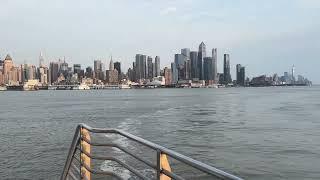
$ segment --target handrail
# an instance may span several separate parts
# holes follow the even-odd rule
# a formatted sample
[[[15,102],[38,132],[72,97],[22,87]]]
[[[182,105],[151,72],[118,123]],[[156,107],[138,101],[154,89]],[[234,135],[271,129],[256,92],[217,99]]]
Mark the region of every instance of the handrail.
[[[123,131],[115,129],[111,129],[93,128],[85,124],[79,124],[76,129],[76,131],[72,141],[64,168],[61,176],[61,180],[66,180],[68,175],[73,158],[77,150],[81,153],[92,159],[109,160],[114,161],[118,163],[131,172],[137,176],[143,179],[148,179],[144,176],[137,170],[125,163],[116,158],[94,156],[89,153],[82,150],[81,146],[79,147],[80,142],[82,141],[92,146],[100,146],[104,147],[108,146],[111,147],[115,147],[138,160],[153,169],[157,172],[157,179],[160,179],[160,175],[163,174],[171,178],[176,179],[184,179],[174,173],[162,168],[160,164],[160,158],[161,154],[166,155],[194,168],[213,176],[217,178],[231,180],[241,180],[241,178],[228,173],[214,167],[208,165],[176,152],[164,147],[141,138]],[[106,144],[93,142],[81,136],[81,129],[84,129],[92,133],[106,133],[117,134],[148,147],[156,151],[157,153],[157,161],[155,166],[150,162],[142,158],[137,156],[133,153],[126,149],[122,147],[112,143]],[[89,171],[94,174],[98,172],[85,165],[80,158],[80,165]],[[106,172],[106,174],[119,178],[119,176],[114,173]],[[81,169],[81,167],[78,168]]]

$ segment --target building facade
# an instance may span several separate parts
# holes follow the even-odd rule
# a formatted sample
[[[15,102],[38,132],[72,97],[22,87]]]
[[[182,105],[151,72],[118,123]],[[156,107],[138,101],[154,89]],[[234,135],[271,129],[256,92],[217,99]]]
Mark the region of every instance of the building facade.
[[[204,78],[203,63],[204,59],[206,56],[206,46],[202,41],[200,45],[199,44],[198,59],[198,76],[200,80],[203,80]]]
[[[232,82],[232,80],[230,72],[230,58],[229,54],[224,54],[224,84],[228,84]]]

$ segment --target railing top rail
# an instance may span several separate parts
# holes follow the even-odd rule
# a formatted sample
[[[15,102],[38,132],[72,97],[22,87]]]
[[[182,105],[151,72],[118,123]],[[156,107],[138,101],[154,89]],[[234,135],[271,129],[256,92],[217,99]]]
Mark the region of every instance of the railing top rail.
[[[79,124],[78,128],[84,128],[93,133],[115,133],[123,136],[137,142],[157,151],[162,151],[160,152],[166,154],[171,157],[180,161],[197,169],[209,174],[215,175],[217,177],[224,179],[238,180],[242,180],[242,179],[238,177],[211,166],[181,154],[169,149],[139,137],[123,131],[122,130],[114,129],[94,128],[91,127],[85,124]]]

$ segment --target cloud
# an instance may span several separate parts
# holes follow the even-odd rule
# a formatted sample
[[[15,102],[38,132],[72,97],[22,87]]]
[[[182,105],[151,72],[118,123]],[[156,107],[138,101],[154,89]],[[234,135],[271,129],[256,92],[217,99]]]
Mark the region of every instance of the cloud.
[[[174,13],[178,10],[177,9],[176,7],[168,7],[164,9],[159,13],[162,15],[167,15],[173,13]]]

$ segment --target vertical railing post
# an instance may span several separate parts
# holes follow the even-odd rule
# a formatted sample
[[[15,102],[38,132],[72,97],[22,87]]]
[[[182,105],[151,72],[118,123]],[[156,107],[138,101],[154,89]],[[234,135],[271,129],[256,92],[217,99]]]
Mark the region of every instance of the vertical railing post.
[[[157,180],[160,180],[161,172],[161,164],[160,160],[161,152],[158,148],[157,150]]]
[[[166,154],[162,153],[160,155],[160,165],[161,169],[165,169],[167,171],[171,172],[171,168]],[[171,178],[166,175],[162,173],[160,175],[160,180],[171,180]]]
[[[87,170],[82,164],[86,166],[87,167],[91,168],[91,161],[90,157],[83,153],[81,153],[81,159],[80,157],[81,165],[81,179],[84,180],[91,180],[91,175],[90,171]],[[89,143],[85,142],[82,138],[87,139],[85,140],[91,141],[90,134],[88,130],[82,127],[81,130],[80,134],[81,136],[81,151],[83,151],[89,154],[91,153],[91,147]]]

